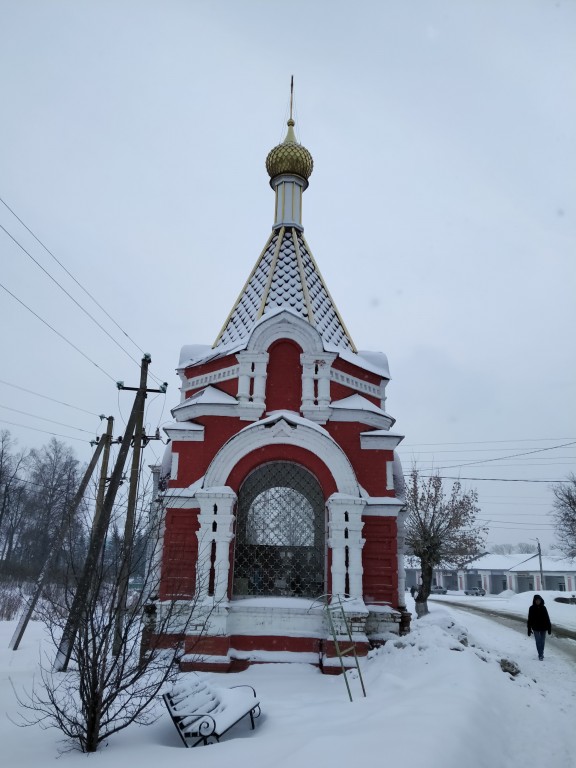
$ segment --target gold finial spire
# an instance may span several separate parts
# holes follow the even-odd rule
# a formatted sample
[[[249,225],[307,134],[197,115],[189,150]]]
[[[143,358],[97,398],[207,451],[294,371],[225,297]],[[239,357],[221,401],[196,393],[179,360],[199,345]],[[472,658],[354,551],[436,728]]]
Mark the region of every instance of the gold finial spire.
[[[292,74],[290,88],[290,107],[289,118],[287,122],[288,129],[284,141],[272,149],[266,159],[266,167],[271,178],[272,179],[281,174],[294,174],[302,177],[307,181],[313,170],[313,161],[310,152],[297,141],[294,129],[295,122],[293,116],[293,101],[294,77]]]

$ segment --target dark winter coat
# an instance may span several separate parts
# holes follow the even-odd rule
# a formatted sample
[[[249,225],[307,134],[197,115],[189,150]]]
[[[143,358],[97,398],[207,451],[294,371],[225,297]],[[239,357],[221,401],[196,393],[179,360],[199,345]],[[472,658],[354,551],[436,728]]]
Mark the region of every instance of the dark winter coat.
[[[527,627],[529,635],[533,631],[546,631],[549,635],[551,632],[551,624],[548,612],[544,604],[543,598],[539,595],[534,595],[533,604],[530,606],[528,614]],[[540,604],[536,604],[537,597],[541,601]]]

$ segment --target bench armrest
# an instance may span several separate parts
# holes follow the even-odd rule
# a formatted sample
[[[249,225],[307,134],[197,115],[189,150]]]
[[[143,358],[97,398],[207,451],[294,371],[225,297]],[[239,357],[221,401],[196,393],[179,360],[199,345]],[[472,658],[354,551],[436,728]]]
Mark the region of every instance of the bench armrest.
[[[256,693],[255,689],[251,686],[246,684],[242,684],[244,685],[240,685],[230,686],[230,689],[244,688],[248,688],[251,689],[253,694],[254,698],[256,698]]]

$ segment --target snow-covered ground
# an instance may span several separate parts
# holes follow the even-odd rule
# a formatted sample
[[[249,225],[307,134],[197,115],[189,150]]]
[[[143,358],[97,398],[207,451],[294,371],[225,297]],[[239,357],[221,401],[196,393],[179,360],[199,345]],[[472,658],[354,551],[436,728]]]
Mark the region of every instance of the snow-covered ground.
[[[362,668],[368,696],[363,699],[357,678],[352,680],[354,702],[349,702],[343,677],[324,676],[310,665],[259,665],[237,675],[215,676],[219,684],[251,683],[262,701],[262,714],[253,732],[246,721],[240,722],[220,744],[185,750],[163,706],[158,706],[159,719],[152,726],[127,728],[89,758],[104,768],[115,768],[120,764],[150,768],[169,764],[171,768],[197,765],[214,768],[237,763],[255,768],[282,768],[324,766],[348,768],[361,762],[431,768],[523,768],[530,764],[561,768],[573,768],[576,760],[576,730],[572,721],[576,699],[575,641],[548,638],[544,662],[537,660],[534,642],[525,632],[501,626],[489,618],[449,607],[451,601],[465,602],[463,597],[451,596],[430,603],[431,615],[413,622],[411,635],[390,641],[364,661]],[[17,652],[7,649],[16,622],[0,622],[0,738],[5,766],[24,768],[41,768],[57,758],[60,732],[35,727],[20,729],[9,719],[18,711],[10,681],[18,688],[31,686],[43,643],[42,625],[31,623]],[[495,598],[465,598],[470,603],[525,616],[533,593]],[[554,593],[543,592],[553,625],[576,629],[576,606],[553,603]],[[75,768],[85,764],[86,756],[70,751],[62,756],[58,765]],[[514,660],[522,672],[514,679],[500,669],[500,658]],[[460,641],[467,636],[467,647]]]

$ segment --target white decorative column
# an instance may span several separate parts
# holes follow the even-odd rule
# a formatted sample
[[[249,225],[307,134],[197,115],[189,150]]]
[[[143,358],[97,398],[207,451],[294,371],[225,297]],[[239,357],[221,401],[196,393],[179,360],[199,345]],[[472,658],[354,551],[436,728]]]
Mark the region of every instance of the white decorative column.
[[[353,597],[363,597],[363,584],[362,549],[366,540],[358,536],[358,540],[354,546],[349,546],[349,560],[348,567],[350,595]]]
[[[324,422],[330,417],[330,369],[336,355],[332,353],[317,353],[303,353],[300,357],[302,368],[302,412],[305,417],[317,422]]]
[[[253,355],[258,358],[254,364],[254,387],[252,397],[254,404],[264,407],[264,399],[266,392],[266,369],[268,365],[268,352],[265,352],[259,355]]]
[[[267,352],[258,353],[250,352],[242,352],[238,354],[239,365],[238,388],[237,395],[240,406],[241,418],[258,418],[264,410],[265,404],[265,392],[267,368],[269,356]]]
[[[233,509],[236,499],[236,494],[228,486],[214,489],[205,489],[197,491],[195,496],[200,506],[200,513],[198,517],[200,528],[197,533],[199,543],[197,564],[196,591],[197,598],[201,600],[208,598],[208,588],[210,579],[211,559],[212,549],[215,542],[214,581],[214,603],[220,603],[227,600],[228,577],[230,569],[230,561],[229,557],[230,543],[233,537],[233,528],[234,518]]]
[[[331,567],[332,585],[332,594],[344,596],[345,592],[346,569],[345,556],[345,548],[341,543],[337,534],[328,539],[328,544],[332,550],[332,563]]]
[[[400,609],[405,609],[405,589],[406,577],[404,563],[405,531],[405,526],[407,514],[406,507],[399,512],[397,519],[397,548],[398,570],[398,604]]]
[[[152,499],[150,506],[148,524],[149,538],[146,559],[149,571],[146,579],[147,589],[150,594],[156,594],[159,588],[160,580],[163,544],[165,529],[164,507],[159,498],[159,492],[161,465],[149,465],[152,475]]]
[[[362,564],[362,549],[365,541],[361,535],[363,524],[361,517],[366,503],[362,499],[341,494],[333,494],[327,501],[329,516],[329,534],[328,545],[332,551],[332,595],[345,595],[346,574],[348,577],[348,589],[350,597],[362,599],[363,595],[362,584],[363,569]],[[346,548],[348,552],[348,564],[346,568]]]

